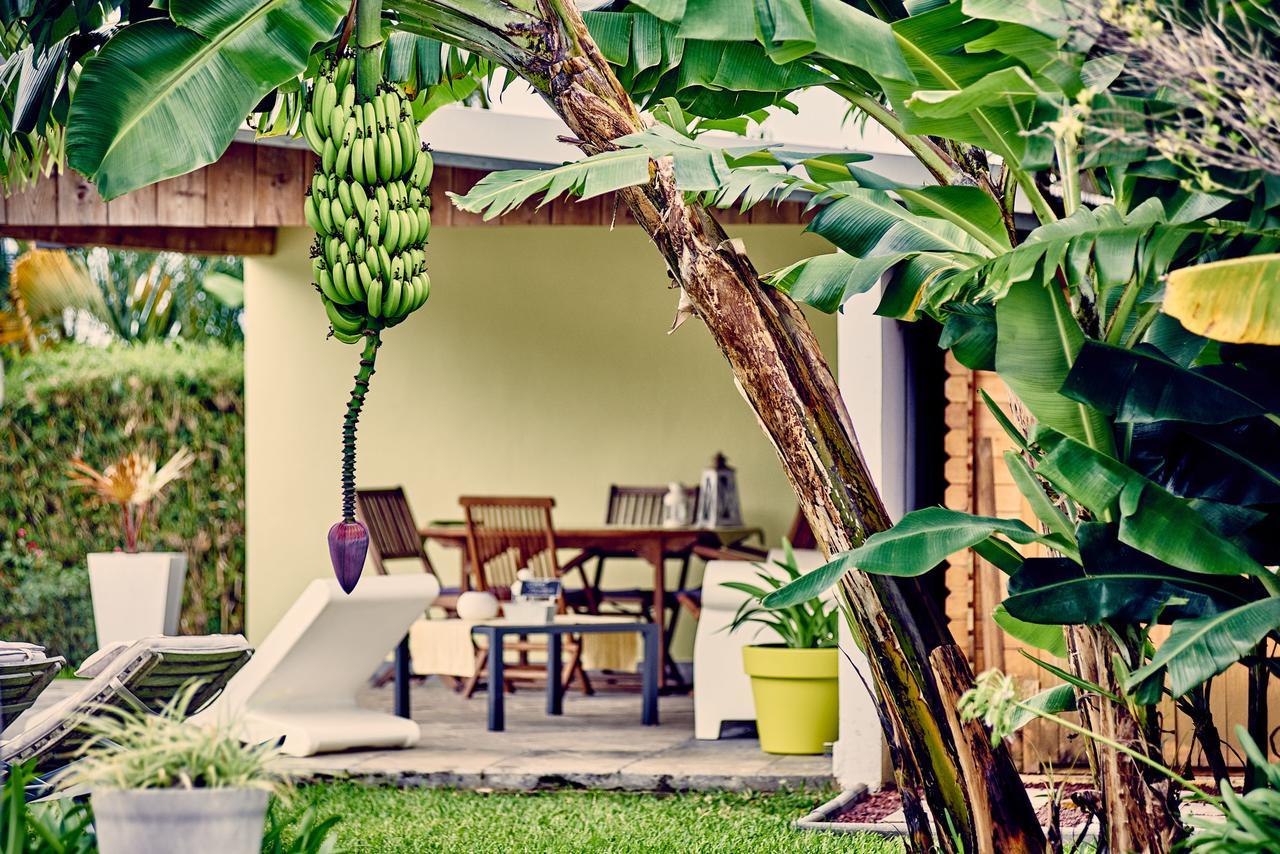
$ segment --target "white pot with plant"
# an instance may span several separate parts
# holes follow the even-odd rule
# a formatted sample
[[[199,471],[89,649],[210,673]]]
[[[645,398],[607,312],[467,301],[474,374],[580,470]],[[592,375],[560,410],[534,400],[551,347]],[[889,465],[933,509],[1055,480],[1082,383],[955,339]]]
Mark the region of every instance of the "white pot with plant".
[[[66,771],[58,783],[63,789],[89,790],[100,854],[256,854],[261,851],[269,800],[288,787],[288,779],[279,766],[280,754],[271,744],[242,744],[232,723],[197,725],[186,719],[186,708],[193,692],[189,689],[160,714],[132,713],[102,716],[93,722],[94,738],[85,746],[83,757]]]
[[[140,543],[155,500],[168,485],[182,476],[195,457],[183,446],[159,469],[151,454],[134,451],[100,472],[78,457],[71,462],[70,477],[72,484],[88,489],[98,501],[119,508],[124,547],[116,551],[88,554],[88,568],[99,649],[118,641],[129,642],[145,636],[177,633],[187,562],[185,553],[140,551]]]

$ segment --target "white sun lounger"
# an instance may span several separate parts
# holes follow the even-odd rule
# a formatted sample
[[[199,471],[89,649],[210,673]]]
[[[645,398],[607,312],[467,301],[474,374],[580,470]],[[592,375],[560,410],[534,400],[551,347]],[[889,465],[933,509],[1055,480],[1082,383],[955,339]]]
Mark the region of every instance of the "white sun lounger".
[[[14,723],[19,716],[33,705],[40,694],[49,684],[65,664],[63,657],[46,657],[44,648],[34,644],[0,641],[0,731]]]
[[[243,739],[255,742],[282,739],[281,750],[292,757],[357,748],[410,747],[419,740],[420,728],[411,720],[356,706],[357,692],[438,596],[440,584],[430,575],[365,576],[351,595],[345,594],[334,580],[313,580],[256,651],[254,658],[232,681],[221,698],[200,719],[213,717],[240,722]]]
[[[24,716],[0,733],[0,767],[35,761],[35,773],[42,777],[73,762],[81,745],[92,736],[87,720],[112,709],[158,712],[192,681],[199,683],[187,711],[194,713],[210,703],[253,653],[244,638],[236,634],[181,637],[154,636],[129,643],[113,644],[89,658],[76,674],[89,680],[75,694],[48,708]]]

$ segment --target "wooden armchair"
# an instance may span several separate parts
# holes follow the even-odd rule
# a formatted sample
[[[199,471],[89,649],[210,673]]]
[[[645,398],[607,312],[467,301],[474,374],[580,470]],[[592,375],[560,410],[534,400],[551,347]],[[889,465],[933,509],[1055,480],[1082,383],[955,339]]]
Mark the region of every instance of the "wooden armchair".
[[[385,561],[403,559],[417,559],[426,573],[438,577],[427,554],[402,486],[390,488],[357,490],[356,497],[357,514],[369,530],[369,554],[377,573],[388,574]],[[458,587],[447,588],[442,585],[440,594],[435,603],[443,608],[451,616],[456,613],[456,603],[461,591]]]
[[[591,608],[592,591],[586,584],[581,562],[576,560],[563,567],[559,564],[552,514],[554,499],[547,497],[484,497],[464,496],[459,499],[466,521],[468,562],[474,588],[490,592],[500,599],[508,599],[519,569],[528,568],[537,577],[561,578],[574,569],[583,575],[584,587],[579,590],[563,590],[559,608],[564,613],[567,603]],[[583,693],[594,693],[581,663],[581,640],[569,635],[564,642],[566,661],[559,677],[566,688],[576,680]],[[507,647],[520,653],[520,664],[506,667],[507,680],[549,678],[545,666],[528,664],[528,652],[546,650],[546,643],[523,641]],[[471,696],[488,663],[482,650],[478,655],[476,673],[466,687],[466,696]],[[490,690],[503,690],[497,686],[490,686]]]
[[[664,500],[669,488],[664,486],[633,486],[611,485],[606,512],[605,522],[609,525],[644,527],[660,527],[663,520]],[[656,618],[648,613],[652,604],[652,591],[640,589],[607,589],[602,587],[603,572],[607,558],[632,557],[631,553],[612,553],[596,550],[578,557],[596,559],[596,569],[591,585],[597,605],[607,603],[617,606],[619,610],[643,617]],[[670,606],[674,607],[687,583],[690,555],[685,555],[682,560],[678,583],[668,597]],[[700,489],[695,486],[683,489],[690,520],[695,515]]]

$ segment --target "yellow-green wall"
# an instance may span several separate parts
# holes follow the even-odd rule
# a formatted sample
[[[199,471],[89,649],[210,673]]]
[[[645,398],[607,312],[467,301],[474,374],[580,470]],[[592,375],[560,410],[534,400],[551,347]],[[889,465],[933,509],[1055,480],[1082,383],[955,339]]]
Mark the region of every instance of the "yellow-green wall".
[[[419,521],[459,518],[459,494],[547,494],[557,498],[556,521],[562,525],[602,523],[609,483],[662,484],[674,479],[693,483],[716,451],[724,451],[737,470],[746,521],[764,527],[772,543],[785,533],[796,506],[772,450],[734,386],[727,366],[699,322],[693,320],[668,337],[677,299],[658,256],[638,228],[530,227],[437,228],[429,250],[433,292],[425,308],[386,335],[359,433],[359,484],[370,486],[403,484]],[[356,348],[325,340],[325,314],[309,282],[307,229],[282,229],[275,256],[245,261],[248,508],[248,632],[260,641],[309,580],[330,575],[324,532],[339,515],[339,426],[358,357]],[[796,226],[741,226],[735,232],[762,270],[823,250]],[[434,547],[431,554],[447,583],[457,581],[458,554]],[[640,566],[620,564],[610,570],[610,585],[639,582],[648,575]],[[818,315],[815,326],[834,365],[835,323]]]

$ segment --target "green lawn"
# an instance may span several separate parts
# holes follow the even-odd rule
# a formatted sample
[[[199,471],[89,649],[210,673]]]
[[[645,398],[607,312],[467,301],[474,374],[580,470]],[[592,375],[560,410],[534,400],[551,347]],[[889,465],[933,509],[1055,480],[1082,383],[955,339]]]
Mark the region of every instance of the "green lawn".
[[[312,805],[322,817],[338,814],[341,851],[380,852],[624,852],[852,852],[875,854],[903,851],[900,844],[865,835],[817,834],[792,830],[790,822],[808,812],[832,793],[731,793],[663,795],[585,791],[559,791],[523,794],[489,794],[458,790],[373,788],[350,784],[332,784],[299,788],[286,812],[295,817]]]

